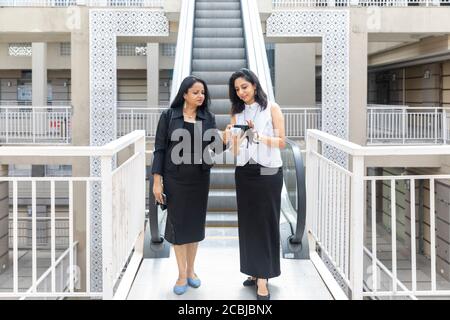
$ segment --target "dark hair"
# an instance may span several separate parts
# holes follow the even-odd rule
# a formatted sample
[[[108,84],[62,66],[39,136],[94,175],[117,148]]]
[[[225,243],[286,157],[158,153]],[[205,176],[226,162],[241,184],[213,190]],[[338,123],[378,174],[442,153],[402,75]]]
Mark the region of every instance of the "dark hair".
[[[184,97],[183,97],[194,84],[198,82],[203,84],[204,88],[204,92],[205,98],[203,103],[199,108],[204,110],[207,111],[209,107],[210,102],[210,98],[208,89],[206,84],[205,81],[197,77],[193,76],[187,76],[181,83],[178,92],[176,96],[172,102],[170,106],[170,108],[175,108],[182,107],[184,104]]]
[[[239,78],[243,78],[247,81],[256,86],[255,100],[260,106],[264,110],[267,106],[267,95],[263,90],[259,81],[256,75],[251,71],[245,68],[243,68],[238,71],[234,72],[231,76],[229,82],[229,95],[232,105],[231,114],[233,115],[239,113],[243,111],[245,107],[244,103],[238,96],[236,92],[235,85],[235,80]]]

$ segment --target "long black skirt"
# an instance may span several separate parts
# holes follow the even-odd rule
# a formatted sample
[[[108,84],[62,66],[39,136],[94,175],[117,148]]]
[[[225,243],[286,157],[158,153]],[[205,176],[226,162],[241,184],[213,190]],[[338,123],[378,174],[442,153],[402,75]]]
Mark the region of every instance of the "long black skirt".
[[[210,171],[201,169],[201,165],[180,165],[178,172],[164,175],[164,191],[167,197],[167,218],[165,232],[165,239],[172,244],[179,245],[202,241],[205,237],[205,225],[210,179]]]
[[[283,181],[283,177],[282,168],[266,168],[256,164],[248,164],[241,167],[237,167],[235,173],[238,213],[239,237],[240,261],[240,271],[245,274],[260,278],[272,278],[280,275],[280,237],[279,224],[280,218],[281,196]]]

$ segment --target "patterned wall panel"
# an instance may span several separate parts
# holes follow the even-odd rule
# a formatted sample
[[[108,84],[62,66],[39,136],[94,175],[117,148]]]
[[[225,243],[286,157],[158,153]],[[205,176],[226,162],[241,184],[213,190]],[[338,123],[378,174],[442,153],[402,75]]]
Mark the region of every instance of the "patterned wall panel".
[[[349,10],[296,10],[275,12],[268,18],[266,28],[266,37],[322,37],[322,130],[344,139],[348,139],[349,114]],[[343,165],[347,165],[347,156],[341,152],[328,148],[326,153],[329,158]]]
[[[145,9],[91,9],[89,13],[90,35],[90,142],[91,146],[100,146],[110,142],[116,138],[116,99],[117,95],[116,58],[116,36],[169,36],[169,23],[163,12],[159,10]],[[91,227],[91,290],[101,292],[102,288],[101,217],[101,211],[100,184],[93,184],[91,199],[92,206]],[[100,176],[100,160],[94,157],[91,161],[91,175]]]

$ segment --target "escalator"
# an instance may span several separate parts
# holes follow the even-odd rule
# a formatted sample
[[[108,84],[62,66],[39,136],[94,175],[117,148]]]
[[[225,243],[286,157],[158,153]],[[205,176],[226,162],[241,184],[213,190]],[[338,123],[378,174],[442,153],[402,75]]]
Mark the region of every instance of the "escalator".
[[[229,123],[231,106],[228,96],[228,81],[232,73],[241,68],[246,67],[256,72],[270,100],[273,100],[273,92],[259,17],[255,12],[255,1],[225,0],[218,1],[204,0],[187,0],[183,5],[180,20],[180,31],[187,34],[179,34],[172,94],[176,93],[179,84],[184,77],[190,74],[200,77],[207,83],[211,96],[211,111],[216,114],[216,121],[219,129],[223,129]],[[296,143],[287,138],[287,147],[282,150],[284,183],[282,194],[280,227],[283,258],[309,259],[305,230],[306,205],[304,168],[300,150]],[[227,164],[216,164],[211,171],[211,178],[206,227],[237,228],[237,209],[234,176],[235,166]],[[162,212],[155,206],[152,193],[150,191],[149,226],[144,247],[144,258],[151,258],[169,256],[169,247],[162,237],[166,212]],[[186,59],[191,58],[191,63],[187,66]],[[185,40],[190,37],[191,43]]]
[[[205,0],[197,0],[195,4],[191,75],[197,76],[207,83],[211,98],[210,110],[216,115],[216,122],[219,130],[223,130],[230,121],[230,106],[228,82],[233,72],[247,66],[247,62],[240,0],[217,1]],[[237,209],[234,176],[234,165],[220,164],[213,167],[211,171],[211,178],[206,227],[237,227]]]

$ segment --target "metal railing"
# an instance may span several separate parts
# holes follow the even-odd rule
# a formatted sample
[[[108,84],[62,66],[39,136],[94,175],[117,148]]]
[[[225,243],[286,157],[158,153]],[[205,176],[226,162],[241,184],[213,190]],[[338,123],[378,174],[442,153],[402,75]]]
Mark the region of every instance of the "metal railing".
[[[125,135],[135,130],[146,130],[146,138],[154,138],[157,126],[161,112],[168,108],[167,104],[156,107],[145,107],[147,102],[122,101],[118,102],[117,121],[117,133],[118,137]],[[314,106],[306,106],[302,107],[281,107],[285,118],[286,136],[294,138],[304,138],[307,129],[321,129],[321,108]]]
[[[0,6],[9,7],[66,7],[71,6],[82,5],[94,7],[139,7],[160,8],[164,8],[164,0],[0,0]]]
[[[285,133],[287,137],[296,138],[305,138],[307,129],[321,129],[322,121],[321,108],[316,106],[289,107],[282,106],[282,111],[284,115],[285,123]]]
[[[12,144],[31,143],[44,144],[48,143],[67,144],[71,143],[71,132],[72,110],[71,106],[0,106],[0,143],[5,144]]]
[[[32,106],[32,101],[28,100],[0,100],[0,106],[6,106],[4,107],[13,106]],[[47,102],[47,106],[71,106],[71,100],[48,100]]]
[[[101,165],[101,172],[99,177],[90,176],[86,177],[0,177],[0,182],[8,182],[13,190],[10,202],[12,206],[12,261],[8,267],[11,271],[12,289],[0,292],[0,297],[36,298],[41,297],[101,297],[108,300],[114,296],[121,272],[128,269],[126,264],[130,257],[136,255],[135,246],[142,247],[145,216],[145,132],[135,131],[102,147],[12,147],[8,146],[0,148],[0,157],[14,157],[22,159],[40,157],[52,158],[56,157],[99,157]],[[31,256],[32,254],[30,285],[26,290],[19,289],[19,194],[20,188],[23,183],[31,185]],[[91,205],[93,190],[98,187],[94,194],[98,194],[101,205],[100,211],[102,230],[102,244],[103,288],[101,292],[92,292],[90,283],[91,275],[91,217],[94,213]],[[43,184],[50,184],[50,210],[50,229],[49,244],[51,266],[39,276],[38,260],[38,237],[37,196]],[[68,205],[67,209],[68,229],[68,241],[65,252],[57,258],[56,209],[56,184],[66,184],[68,188]],[[75,232],[74,218],[74,203],[85,203],[85,210],[77,210],[77,218],[85,222],[85,235],[81,236]],[[113,169],[113,161],[119,152],[130,146],[134,146],[134,153],[122,164]],[[85,242],[84,272],[81,274],[77,265],[77,242]],[[67,273],[67,286],[57,286],[56,276],[60,269]],[[76,285],[81,281],[86,285],[84,291]],[[43,286],[49,290],[43,292]]]
[[[397,7],[420,6],[443,6],[450,5],[450,0],[272,0],[272,5],[273,9],[281,9],[279,10],[293,9],[307,7],[366,7],[370,6],[385,7]]]
[[[388,105],[384,106],[378,105],[368,105],[367,110],[367,141],[369,144],[386,143],[398,143],[402,144],[413,143],[429,143],[436,144],[440,143],[444,144],[448,143],[450,136],[450,109],[439,107],[413,107]]]
[[[159,107],[153,107],[149,108],[145,107],[119,107],[117,110],[117,136],[119,137],[127,134],[135,130],[145,130],[147,138],[153,138],[155,137],[157,125],[160,117],[161,112],[167,108],[167,106],[161,106]]]
[[[450,156],[450,146],[389,146],[363,147],[317,130],[309,130],[307,134],[307,229],[320,251],[333,266],[350,290],[352,299],[361,299],[365,297],[407,297],[416,298],[420,296],[450,296],[450,282],[437,277],[436,268],[436,225],[442,221],[436,220],[436,210],[435,185],[437,180],[450,179],[450,175],[410,175],[388,176],[370,176],[366,174],[365,162],[371,157],[395,158],[402,157],[416,158],[425,155]],[[417,220],[416,205],[416,187],[421,179],[430,183],[430,191],[428,197],[424,197],[429,203],[429,237],[430,247],[427,259],[421,259],[424,255],[417,250],[416,240],[420,226],[416,227]],[[410,188],[409,194],[410,230],[410,238],[404,241],[405,246],[400,248],[397,230],[399,209],[396,199],[395,183],[400,180],[408,181]],[[378,230],[381,226],[378,217],[376,199],[386,197],[375,186],[378,180],[390,184],[390,194],[387,199],[390,215],[390,227],[384,229],[387,234],[387,243]],[[351,161],[351,168],[343,167],[329,159],[322,152],[330,147],[347,154]],[[402,258],[401,267],[398,261],[400,255],[408,251],[410,260]],[[377,254],[380,247],[385,251],[389,248],[388,254]],[[429,270],[430,277],[424,280],[425,269]],[[449,211],[449,203],[440,209]],[[419,289],[418,273],[422,276]],[[370,204],[370,211],[366,211],[366,204]],[[426,261],[419,266],[418,260]],[[383,286],[378,285],[381,279]]]
[[[32,249],[32,217],[18,217],[17,219],[17,231],[18,239],[17,241],[18,249]],[[37,226],[36,233],[37,231],[36,239],[38,248],[50,248],[51,238],[50,232],[52,227],[50,217],[41,217],[37,216],[36,219]],[[56,217],[55,219],[55,243],[56,249],[62,249],[67,248],[69,240],[69,225],[68,227],[69,217]],[[14,240],[13,236],[14,232],[13,222],[13,218],[9,217],[9,248],[12,249],[14,245]]]

